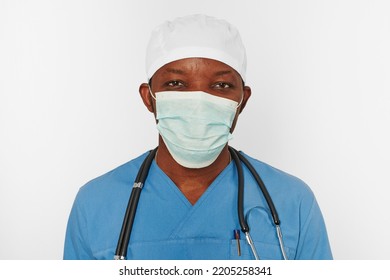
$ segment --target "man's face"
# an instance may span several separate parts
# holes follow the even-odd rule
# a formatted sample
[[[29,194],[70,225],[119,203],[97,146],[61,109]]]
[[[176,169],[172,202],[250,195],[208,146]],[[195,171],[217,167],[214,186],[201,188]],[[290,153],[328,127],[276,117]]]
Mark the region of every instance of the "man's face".
[[[203,58],[187,58],[168,63],[155,72],[152,78],[151,87],[153,94],[158,95],[158,92],[165,91],[203,91],[213,95],[233,100],[241,104],[237,111],[235,119],[233,123],[231,131],[233,131],[238,115],[242,110],[250,96],[250,88],[243,85],[241,77],[233,68],[221,62],[215,60]],[[144,100],[148,96],[141,91],[146,91],[144,83],[140,88],[140,92],[145,104],[149,110],[155,113],[155,99]],[[147,103],[151,103],[153,109],[149,108]]]

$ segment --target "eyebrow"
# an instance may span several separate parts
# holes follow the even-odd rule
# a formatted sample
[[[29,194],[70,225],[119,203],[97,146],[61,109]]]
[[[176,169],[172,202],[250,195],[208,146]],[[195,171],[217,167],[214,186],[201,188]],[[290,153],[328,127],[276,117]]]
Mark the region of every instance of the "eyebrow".
[[[226,74],[230,74],[234,73],[230,70],[222,70],[224,71],[219,71],[214,73],[215,76],[221,76]]]
[[[185,73],[186,72],[180,69],[172,68],[168,68],[167,67],[166,72],[171,73],[184,75]]]
[[[170,73],[182,75],[185,75],[186,73],[185,71],[180,69],[174,68],[167,68],[166,67],[165,72]],[[233,74],[233,71],[229,70],[222,70],[214,73],[214,76],[222,76],[228,74]]]

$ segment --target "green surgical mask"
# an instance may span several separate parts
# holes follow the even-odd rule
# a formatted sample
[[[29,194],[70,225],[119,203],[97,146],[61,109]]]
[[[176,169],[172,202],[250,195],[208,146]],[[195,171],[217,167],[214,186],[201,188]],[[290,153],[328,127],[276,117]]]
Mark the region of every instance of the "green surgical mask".
[[[239,104],[232,100],[216,96],[200,91],[166,91],[156,93],[157,128],[170,153],[177,163],[188,168],[202,168],[211,165],[217,158],[226,144],[232,137],[230,130],[235,117],[237,108]]]

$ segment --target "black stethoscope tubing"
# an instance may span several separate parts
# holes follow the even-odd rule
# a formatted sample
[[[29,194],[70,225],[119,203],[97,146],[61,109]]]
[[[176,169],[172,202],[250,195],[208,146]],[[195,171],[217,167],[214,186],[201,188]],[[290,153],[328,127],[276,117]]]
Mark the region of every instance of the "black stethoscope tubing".
[[[151,165],[156,153],[157,149],[157,148],[151,151],[142,164],[136,177],[133,187],[126,210],[114,258],[118,260],[122,260],[126,259],[128,246],[139,200],[140,195]],[[242,232],[249,236],[249,227],[245,219],[244,212],[244,181],[243,170],[241,162],[242,161],[251,173],[258,185],[266,201],[271,213],[273,221],[276,227],[279,228],[280,222],[276,209],[268,191],[259,175],[247,159],[233,148],[229,146],[228,148],[237,168],[238,176],[238,195],[237,206],[239,222]],[[284,249],[281,243],[281,248],[283,253]]]
[[[143,185],[146,180],[151,164],[156,154],[157,148],[151,151],[147,157],[143,162],[136,177],[128,203],[121,230],[119,238],[115,255],[117,259],[125,259],[127,255],[127,250],[134,221],[135,215]]]
[[[249,227],[245,219],[244,214],[244,181],[243,170],[241,162],[243,162],[249,170],[260,188],[269,208],[275,225],[279,225],[280,221],[276,209],[268,191],[259,175],[254,168],[250,163],[242,154],[238,152],[233,148],[229,146],[229,150],[232,157],[236,165],[238,176],[238,200],[237,202],[238,216],[241,229],[243,233],[249,232]]]
[[[254,168],[252,164],[240,153],[231,147],[228,148],[231,153],[232,157],[236,164],[239,178],[238,208],[240,224],[242,220],[245,221],[243,211],[244,208],[243,205],[244,198],[239,196],[243,196],[244,177],[242,174],[242,167],[239,161],[242,161],[249,170],[252,175],[257,183],[266,201],[269,208],[275,225],[280,225],[280,221],[275,207],[270,195],[264,183],[258,173]],[[241,173],[241,180],[240,177],[240,171]]]

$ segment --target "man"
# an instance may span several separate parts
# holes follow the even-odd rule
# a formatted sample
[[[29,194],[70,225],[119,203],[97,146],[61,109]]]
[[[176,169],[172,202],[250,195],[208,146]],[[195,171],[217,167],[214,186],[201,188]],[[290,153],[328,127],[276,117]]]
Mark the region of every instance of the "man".
[[[312,192],[302,181],[242,153],[262,178],[279,215],[280,222],[273,223],[269,205],[248,168],[243,167],[244,178],[243,213],[242,217],[249,227],[250,238],[241,233],[245,232],[237,213],[238,187],[238,163],[232,160],[234,153],[227,147],[238,118],[251,95],[251,89],[245,85],[246,55],[238,31],[227,22],[203,15],[193,15],[165,22],[154,30],[147,49],[146,66],[148,83],[141,84],[139,91],[146,108],[154,114],[159,132],[159,144],[144,185],[135,185],[135,189],[142,188],[131,232],[126,259],[253,259],[258,256],[262,259],[331,259],[332,256],[322,215]],[[139,169],[148,153],[135,159],[88,183],[80,189],[73,206],[68,223],[64,255],[64,259],[113,259],[132,186]]]

